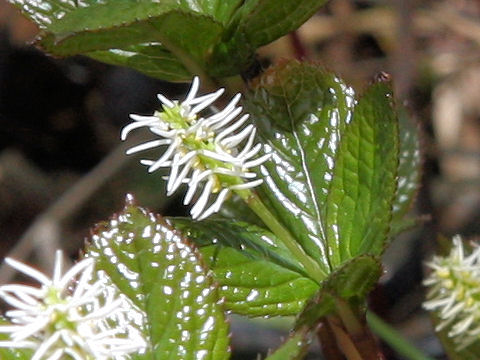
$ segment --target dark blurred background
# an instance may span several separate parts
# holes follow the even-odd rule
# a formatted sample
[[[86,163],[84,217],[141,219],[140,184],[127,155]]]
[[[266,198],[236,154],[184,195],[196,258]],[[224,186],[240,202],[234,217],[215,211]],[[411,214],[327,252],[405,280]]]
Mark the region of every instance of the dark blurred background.
[[[260,50],[259,63],[264,68],[282,58],[300,58],[316,61],[339,75],[361,92],[377,72],[384,71],[392,74],[395,83],[397,102],[405,104],[421,129],[424,164],[422,183],[413,213],[426,219],[422,226],[399,237],[385,255],[385,273],[381,283],[371,296],[372,308],[430,355],[442,359],[442,349],[433,335],[428,316],[421,310],[423,263],[436,250],[438,234],[449,237],[458,233],[467,238],[480,234],[480,5],[477,0],[395,0],[375,1],[331,0],[325,8],[295,32]],[[181,99],[188,85],[167,83],[149,78],[131,70],[109,66],[81,57],[54,59],[27,45],[35,36],[37,29],[4,0],[0,1],[0,259],[8,255],[49,268],[55,248],[63,248],[74,259],[93,225],[121,209],[126,192],[133,193],[141,205],[163,214],[174,215],[186,213],[175,199],[166,199],[160,173],[148,175],[135,159],[124,156],[125,145],[120,143],[119,130],[129,122],[128,113],[150,113],[158,106],[155,94],[159,92]],[[263,321],[259,324],[236,319],[232,320],[234,359],[254,359],[256,353],[277,345],[289,322]],[[0,282],[9,281],[13,275],[3,265],[0,269]],[[386,349],[390,359],[400,358]],[[311,358],[318,358],[314,348]]]

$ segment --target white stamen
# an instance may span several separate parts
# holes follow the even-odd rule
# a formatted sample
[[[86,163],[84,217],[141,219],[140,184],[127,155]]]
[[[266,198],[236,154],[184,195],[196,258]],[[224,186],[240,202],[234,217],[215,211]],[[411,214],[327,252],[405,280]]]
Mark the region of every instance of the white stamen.
[[[199,83],[199,78],[196,76],[195,76],[192,82],[192,84],[188,94],[187,95],[185,101],[183,102],[189,105],[190,105],[193,100],[194,100],[197,93],[199,89],[200,81]]]
[[[236,190],[240,190],[252,188],[262,184],[263,183],[263,179],[259,179],[254,181],[242,184],[236,185],[231,186],[230,188]]]
[[[51,280],[46,276],[42,273],[37,270],[36,270],[29,266],[17,261],[17,260],[8,257],[4,259],[6,263],[17,270],[31,277],[39,282],[44,285],[49,285],[51,284]]]
[[[189,186],[184,198],[184,204],[190,204],[196,193],[200,184],[205,185],[191,211],[192,218],[202,219],[220,210],[221,206],[232,190],[250,189],[263,182],[260,180],[239,184],[239,180],[248,180],[255,179],[257,174],[249,169],[255,167],[269,159],[268,155],[253,159],[263,149],[261,144],[254,145],[256,129],[252,123],[245,126],[249,117],[248,113],[241,116],[243,108],[239,104],[242,95],[236,94],[224,109],[204,118],[199,114],[208,107],[213,107],[213,103],[224,93],[224,88],[202,96],[197,96],[200,87],[199,78],[195,77],[184,101],[171,100],[159,93],[158,98],[165,107],[152,116],[130,115],[134,122],[124,128],[121,135],[123,141],[132,129],[146,127],[156,136],[161,137],[132,147],[126,153],[131,154],[169,145],[162,149],[162,153],[157,160],[142,159],[140,162],[148,167],[150,173],[160,168],[171,167],[169,175],[164,177],[167,181],[167,195],[172,195],[184,183]],[[168,108],[172,110],[163,111]]]
[[[249,116],[248,114],[245,114],[236,122],[232,125],[220,132],[215,139],[217,143],[221,142],[222,139],[230,134],[239,128],[248,120]]]
[[[423,281],[424,285],[429,287],[427,298],[423,305],[426,310],[434,312],[439,321],[434,330],[438,331],[446,330],[447,334],[457,346],[456,350],[460,351],[475,343],[480,344],[480,304],[478,300],[480,293],[480,254],[478,245],[474,244],[471,252],[467,256],[461,238],[457,236],[453,238],[453,246],[448,256],[444,257],[436,256],[426,265],[432,270],[429,277]]]
[[[157,94],[158,99],[165,105],[170,108],[174,108],[175,106],[174,102],[171,101],[167,98],[161,94]]]
[[[123,128],[121,132],[121,139],[122,141],[126,140],[127,137],[130,132],[135,129],[142,127],[154,125],[158,120],[159,119],[150,121],[146,122],[135,122],[131,123]]]
[[[193,219],[195,219],[199,216],[206,205],[210,194],[213,187],[213,182],[210,178],[205,185],[205,186],[202,193],[196,203],[191,210],[191,214]]]
[[[167,145],[173,142],[169,139],[162,139],[160,140],[155,140],[144,143],[133,147],[127,150],[126,153],[128,155],[145,150],[146,150],[163,145]]]
[[[66,355],[76,359],[109,359],[115,354],[115,360],[128,360],[130,353],[142,350],[146,347],[146,342],[139,327],[125,318],[123,314],[138,314],[141,325],[145,316],[124,298],[119,296],[116,288],[109,283],[104,274],[98,280],[94,280],[94,260],[90,258],[80,261],[62,275],[63,255],[60,250],[56,252],[52,279],[35,269],[10,258],[6,262],[41,283],[40,289],[25,285],[11,284],[0,286],[0,298],[17,309],[6,311],[6,318],[10,320],[11,325],[0,325],[0,333],[9,334],[9,340],[0,341],[0,347],[25,348],[35,350],[32,359],[39,360],[59,359]],[[98,334],[103,335],[99,340]]]

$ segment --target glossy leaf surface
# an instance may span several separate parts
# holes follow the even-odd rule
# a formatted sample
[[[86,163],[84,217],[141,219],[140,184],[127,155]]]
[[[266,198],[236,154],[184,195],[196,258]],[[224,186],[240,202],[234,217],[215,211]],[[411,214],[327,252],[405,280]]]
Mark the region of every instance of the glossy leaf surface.
[[[196,244],[202,247],[212,245],[218,245],[224,247],[229,247],[243,251],[246,256],[259,260],[265,259],[296,272],[302,272],[302,266],[293,259],[284,244],[275,237],[275,235],[261,227],[243,222],[218,219],[219,220],[206,220],[199,222],[191,220],[187,218],[171,218],[170,221],[188,237],[194,240]]]
[[[318,285],[309,278],[265,260],[254,260],[235,249],[212,246],[202,248],[202,253],[215,275],[216,279],[220,285],[220,293],[225,299],[226,308],[236,313],[249,316],[280,316],[296,315],[303,307],[305,303],[318,289]]]
[[[398,128],[389,84],[382,82],[372,85],[358,101],[354,98],[354,91],[333,75],[322,70],[314,65],[295,62],[286,62],[269,70],[253,84],[254,92],[248,100],[248,109],[259,128],[265,151],[272,154],[271,160],[263,164],[260,171],[265,181],[259,189],[260,196],[268,201],[267,205],[301,245],[307,254],[318,262],[327,275],[346,261],[363,254],[380,255],[386,242],[390,225],[392,204],[397,184],[396,174],[398,165]]]
[[[128,2],[130,6],[118,10],[120,14],[132,12],[131,19],[121,17],[111,24],[106,24],[101,21],[99,10],[108,11],[111,6],[101,5],[85,8],[90,12],[77,11],[50,26],[54,32],[42,37],[36,44],[44,50],[55,55],[66,56],[81,53],[86,53],[97,50],[105,50],[146,43],[161,43],[178,54],[186,54],[200,66],[204,63],[207,51],[218,38],[222,29],[221,25],[209,17],[201,15],[173,10],[162,12],[156,15],[157,11],[150,14],[145,10],[144,19],[136,17],[138,10],[135,6],[139,3]],[[96,19],[96,23],[90,24],[86,19]],[[111,19],[111,14],[107,12],[106,18]]]
[[[217,287],[208,271],[204,267],[199,252],[161,219],[143,209],[129,204],[122,213],[96,228],[91,243],[87,248],[87,255],[96,258],[98,268],[104,270],[116,285],[123,292],[146,314],[152,351],[154,358],[185,359],[228,359],[228,328],[221,305]]]
[[[305,303],[318,289],[318,285],[303,274],[301,266],[291,259],[287,249],[269,232],[256,226],[244,223],[221,220],[208,220],[200,222],[196,222],[186,219],[169,219],[181,230],[198,244],[205,260],[214,273],[215,278],[220,286],[220,295],[224,297],[226,307],[236,313],[252,316],[296,315],[303,307]]]
[[[390,226],[392,205],[397,186],[398,148],[398,127],[396,115],[393,109],[393,96],[389,84],[381,82],[371,85],[355,107],[352,123],[345,130],[335,163],[332,183],[327,199],[325,215],[328,245],[331,251],[330,263],[336,266],[360,254],[381,254],[386,243]]]
[[[200,0],[196,1],[176,0],[155,1],[151,0],[134,1],[128,0],[43,0],[35,1],[9,0],[42,29],[36,44],[44,50],[58,56],[84,54],[109,63],[129,66],[150,75],[167,80],[183,81],[187,79],[180,64],[190,70],[188,79],[203,72],[215,77],[231,76],[246,71],[253,62],[256,49],[297,28],[319,9],[325,0],[246,0]],[[161,62],[157,62],[159,55],[146,54],[145,46],[162,46]],[[131,54],[121,53],[128,50]],[[177,64],[173,67],[173,58]]]
[[[326,238],[326,225],[324,215],[324,206],[331,185],[337,152],[347,123],[351,121],[355,102],[353,90],[332,74],[320,70],[314,65],[290,62],[271,69],[261,77],[255,87],[255,92],[248,102],[248,109],[258,126],[260,135],[265,145],[265,151],[273,154],[271,160],[262,166],[261,173],[265,180],[264,185],[258,189],[263,200],[267,198],[269,207],[297,239],[307,253],[320,264],[325,273],[329,273],[331,269]]]

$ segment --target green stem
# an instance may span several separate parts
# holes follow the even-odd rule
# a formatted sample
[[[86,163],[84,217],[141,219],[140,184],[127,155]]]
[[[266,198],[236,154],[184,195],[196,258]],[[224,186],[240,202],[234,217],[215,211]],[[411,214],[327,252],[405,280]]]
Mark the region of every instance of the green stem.
[[[308,275],[320,285],[327,275],[311,257],[307,255],[303,249],[296,240],[290,233],[277,219],[268,209],[259,198],[259,197],[249,190],[237,190],[237,193],[246,203],[268,227],[283,243],[291,253],[303,266]]]
[[[393,349],[400,355],[408,359],[413,360],[434,360],[427,356],[408,342],[401,334],[392,327],[384,322],[384,321],[372,312],[367,312],[367,321],[370,327],[375,334],[388,344]]]

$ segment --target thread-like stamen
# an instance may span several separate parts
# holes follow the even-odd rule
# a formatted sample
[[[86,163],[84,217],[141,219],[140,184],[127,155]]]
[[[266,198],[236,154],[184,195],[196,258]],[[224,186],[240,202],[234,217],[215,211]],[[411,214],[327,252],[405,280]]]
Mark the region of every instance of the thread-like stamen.
[[[198,114],[212,105],[223,93],[225,89],[220,89],[212,93],[200,96],[196,96],[200,86],[198,77],[195,77],[184,101],[171,100],[160,94],[157,96],[164,106],[162,111],[156,111],[153,116],[130,115],[134,123],[127,125],[121,133],[122,140],[133,130],[145,126],[155,135],[160,137],[135,146],[128,150],[127,155],[166,146],[157,160],[143,159],[139,161],[148,167],[149,173],[161,168],[170,167],[169,175],[162,178],[167,180],[167,195],[171,195],[183,184],[187,184],[188,188],[184,200],[184,204],[191,204],[199,187],[203,184],[203,188],[191,210],[192,217],[202,219],[218,211],[232,190],[253,188],[262,181],[249,181],[256,178],[256,173],[249,170],[267,160],[270,156],[262,156],[257,159],[253,158],[263,149],[261,144],[254,144],[256,130],[253,124],[245,125],[249,118],[248,114],[241,115],[243,108],[239,104],[242,95],[236,94],[225,108],[207,117],[203,117]],[[244,179],[250,182],[243,183]]]
[[[130,353],[145,349],[147,343],[139,325],[143,327],[144,315],[127,300],[119,295],[118,291],[104,275],[94,273],[94,260],[90,258],[81,260],[63,274],[63,254],[59,249],[55,256],[52,278],[29,266],[9,258],[7,263],[40,283],[40,288],[17,284],[0,285],[0,298],[15,308],[4,313],[11,325],[0,325],[0,333],[8,334],[9,338],[0,342],[0,347],[33,349],[32,359],[43,360],[58,359],[70,356],[75,359],[105,359],[109,358],[128,359]],[[141,322],[136,324],[125,319],[125,313],[138,315]],[[104,337],[97,337],[100,333]]]

